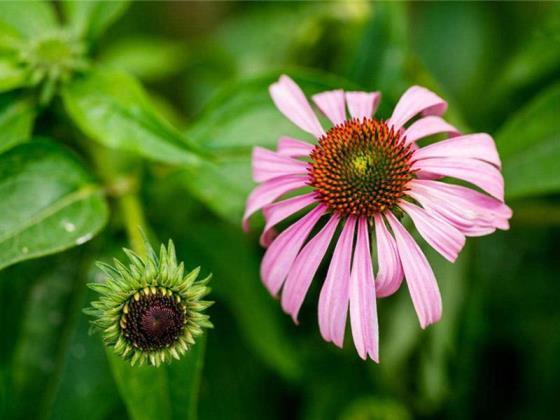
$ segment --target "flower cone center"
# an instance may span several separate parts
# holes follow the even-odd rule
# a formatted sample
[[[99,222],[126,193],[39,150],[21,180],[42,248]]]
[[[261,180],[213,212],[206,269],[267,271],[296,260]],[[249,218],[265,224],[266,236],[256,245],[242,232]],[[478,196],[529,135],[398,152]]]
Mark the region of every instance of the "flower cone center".
[[[164,294],[158,290],[154,294],[153,292],[141,293],[130,299],[127,305],[127,310],[123,317],[124,322],[121,325],[125,339],[135,347],[145,351],[159,350],[175,343],[182,333],[185,325],[185,307],[172,295]]]
[[[352,215],[369,217],[393,207],[405,193],[407,184],[413,177],[410,159],[412,152],[410,145],[406,145],[400,133],[387,126],[385,122],[373,119],[366,118],[349,120],[332,128],[320,139],[311,154],[310,185],[314,188],[318,198],[332,211],[342,216]]]

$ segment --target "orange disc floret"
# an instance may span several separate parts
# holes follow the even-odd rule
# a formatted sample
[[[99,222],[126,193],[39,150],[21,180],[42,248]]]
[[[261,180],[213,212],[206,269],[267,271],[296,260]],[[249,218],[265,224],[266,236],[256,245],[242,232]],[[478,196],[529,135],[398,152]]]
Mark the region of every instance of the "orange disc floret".
[[[383,121],[367,118],[349,120],[332,128],[320,139],[311,154],[310,185],[315,188],[318,198],[332,211],[342,216],[354,215],[370,217],[393,207],[404,194],[407,184],[413,177],[411,165],[412,146],[407,144],[399,132],[394,130]]]

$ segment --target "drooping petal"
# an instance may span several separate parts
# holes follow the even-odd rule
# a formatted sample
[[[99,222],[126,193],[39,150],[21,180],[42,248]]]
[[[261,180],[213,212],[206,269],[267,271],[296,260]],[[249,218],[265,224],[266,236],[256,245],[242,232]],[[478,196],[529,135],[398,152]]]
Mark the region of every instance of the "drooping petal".
[[[301,140],[288,137],[281,137],[278,142],[277,153],[282,156],[293,157],[297,158],[309,156],[314,147],[312,144],[306,142]]]
[[[314,276],[328,248],[340,220],[338,216],[332,215],[329,220],[319,233],[312,238],[304,247],[298,255],[289,273],[282,292],[282,307],[286,313],[290,314],[296,324],[298,314]]]
[[[378,107],[381,99],[381,92],[346,92],[346,101],[351,118],[371,118],[374,114]]]
[[[263,182],[283,175],[298,174],[303,175],[307,173],[308,163],[280,155],[278,153],[259,147],[254,147],[252,156],[253,178],[256,182]]]
[[[324,206],[320,205],[312,210],[284,231],[274,240],[265,253],[261,265],[261,277],[265,285],[272,295],[276,295],[282,286],[291,267],[304,242],[315,225],[320,218],[326,211]]]
[[[321,137],[325,133],[317,117],[308,102],[304,94],[297,84],[290,78],[283,74],[277,82],[271,85],[269,91],[274,102],[277,107],[286,117],[303,130],[312,134],[317,138]]]
[[[501,168],[501,162],[494,141],[488,134],[482,133],[471,134],[450,139],[434,143],[416,150],[413,155],[413,159],[419,160],[430,158],[472,158],[482,160]]]
[[[464,180],[475,185],[502,201],[504,200],[504,180],[499,170],[494,166],[485,162],[476,159],[462,158],[433,158],[416,161],[412,164],[412,169],[418,169],[423,172],[434,173],[440,175],[448,176]]]
[[[343,123],[346,119],[344,92],[343,90],[333,90],[316,94],[312,98],[313,100],[321,111],[335,125]]]
[[[367,222],[367,218],[360,218],[358,221],[358,229],[356,243],[350,280],[349,302],[352,334],[356,349],[361,358],[365,360],[368,356],[379,363],[378,342],[378,324],[376,302],[376,294],[371,255]]]
[[[390,212],[385,215],[394,233],[407,284],[409,289],[414,306],[422,328],[426,328],[427,326],[436,322],[441,318],[442,308],[441,298],[438,286],[432,270],[425,256],[418,245],[412,237],[395,217]]]
[[[491,233],[496,230],[493,222],[494,217],[487,214],[481,214],[473,210],[472,207],[464,207],[448,197],[444,199],[439,198],[435,195],[429,193],[422,189],[411,185],[410,190],[406,193],[420,203],[427,212],[438,218],[440,218],[449,223],[464,234],[468,236],[480,236]]]
[[[350,216],[346,222],[339,238],[332,257],[324,284],[321,290],[319,301],[319,324],[322,337],[327,341],[331,341],[336,345],[340,347],[343,345],[344,333],[348,309],[350,269],[352,254],[354,232],[356,221],[355,217]]]
[[[306,194],[294,197],[265,206],[263,212],[266,222],[265,226],[260,238],[260,242],[262,246],[267,247],[270,243],[274,235],[271,235],[271,229],[277,224],[288,217],[310,205],[317,202],[314,191]]]
[[[503,202],[487,195],[466,187],[427,180],[413,180],[410,184],[410,190],[406,193],[416,200],[427,210],[443,218],[465,234],[469,236],[480,236],[491,233],[497,228],[505,230],[509,228],[508,220],[512,214],[511,209]]]
[[[454,262],[465,243],[465,236],[458,230],[451,225],[441,220],[430,215],[423,209],[411,203],[401,200],[398,206],[410,216],[419,232],[428,243],[443,256],[450,261]]]
[[[416,115],[420,113],[425,116],[428,115],[441,115],[447,110],[447,102],[431,91],[423,87],[417,86],[411,86],[401,97],[387,123],[396,129],[400,128]]]
[[[459,134],[459,131],[453,126],[440,117],[436,116],[427,116],[416,121],[405,130],[404,135],[406,138],[406,144],[412,143],[425,137],[441,133],[447,133],[451,136],[455,136]]]
[[[378,214],[374,216],[377,248],[378,264],[378,272],[376,282],[376,293],[377,297],[385,297],[391,295],[397,291],[401,284],[403,279],[403,272],[395,241],[385,224],[381,215]]]
[[[306,186],[307,177],[297,175],[286,175],[265,182],[259,185],[252,191],[247,200],[246,209],[243,218],[242,224],[245,231],[249,230],[248,220],[253,214],[262,208],[288,192],[302,188]]]

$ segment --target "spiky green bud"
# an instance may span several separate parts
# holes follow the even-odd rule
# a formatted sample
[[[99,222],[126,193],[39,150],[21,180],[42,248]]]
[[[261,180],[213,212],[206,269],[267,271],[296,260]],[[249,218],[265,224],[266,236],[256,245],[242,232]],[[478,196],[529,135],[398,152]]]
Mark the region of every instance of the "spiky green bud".
[[[169,241],[168,247],[161,246],[159,258],[152,248],[147,243],[148,256],[145,260],[129,249],[124,250],[129,260],[128,267],[115,258],[113,266],[102,263],[97,264],[107,277],[103,283],[92,283],[87,286],[100,294],[99,299],[91,303],[91,307],[83,310],[96,319],[91,321],[94,327],[101,331],[105,344],[110,347],[120,356],[130,361],[132,365],[145,363],[157,366],[174,358],[179,359],[194,343],[196,337],[202,334],[204,328],[212,328],[208,316],[202,312],[213,303],[202,299],[211,291],[207,286],[210,277],[197,281],[200,267],[185,275],[183,263],[177,263],[173,242]]]

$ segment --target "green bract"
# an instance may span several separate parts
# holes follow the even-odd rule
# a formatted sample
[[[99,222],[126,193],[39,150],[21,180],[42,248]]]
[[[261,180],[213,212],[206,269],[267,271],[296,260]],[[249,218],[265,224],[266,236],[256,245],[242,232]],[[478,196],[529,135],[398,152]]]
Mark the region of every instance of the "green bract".
[[[99,300],[92,302],[91,307],[84,311],[95,318],[91,323],[102,332],[105,343],[114,350],[116,354],[130,361],[132,365],[147,363],[156,366],[173,358],[178,359],[194,344],[196,337],[202,334],[204,328],[212,328],[208,315],[201,313],[213,303],[202,300],[210,291],[207,284],[211,276],[196,282],[200,267],[185,275],[183,263],[177,263],[173,242],[169,241],[168,247],[161,246],[159,257],[147,243],[148,257],[144,259],[129,249],[124,250],[130,261],[128,268],[115,258],[113,266],[102,263],[97,264],[107,276],[105,283],[92,283],[88,286],[100,294]]]

